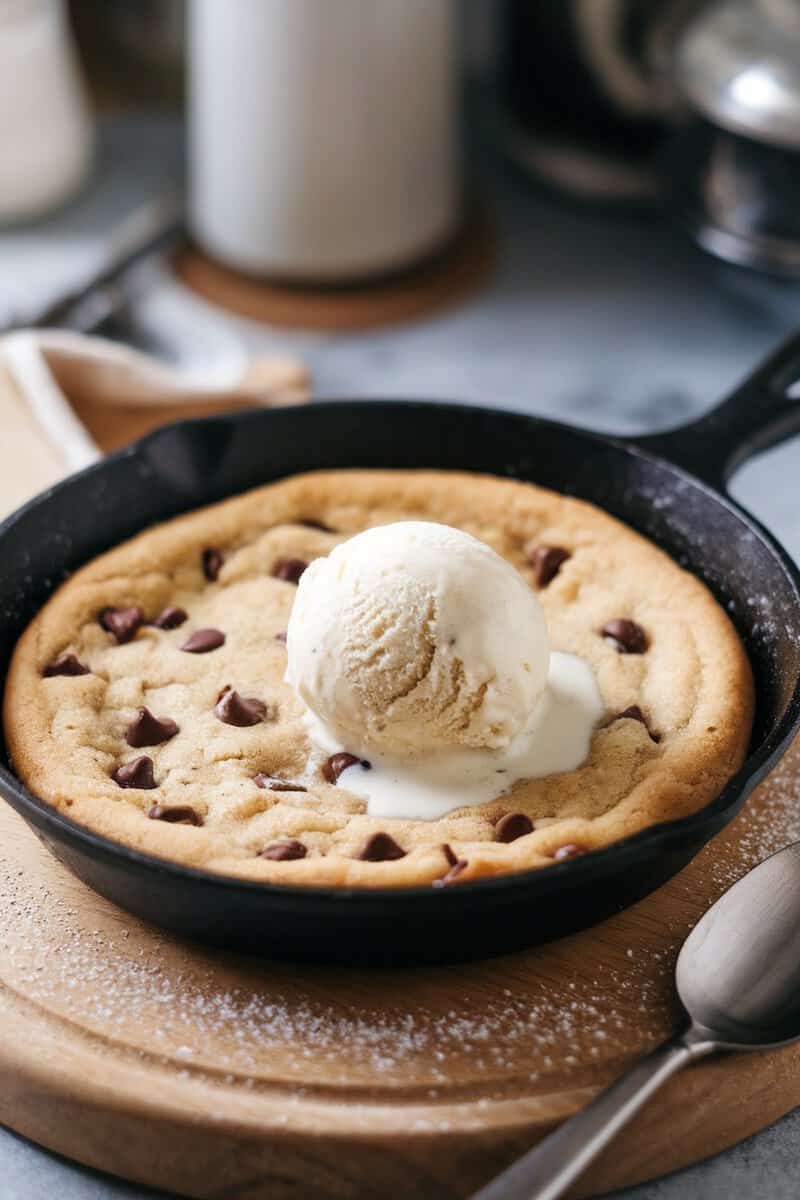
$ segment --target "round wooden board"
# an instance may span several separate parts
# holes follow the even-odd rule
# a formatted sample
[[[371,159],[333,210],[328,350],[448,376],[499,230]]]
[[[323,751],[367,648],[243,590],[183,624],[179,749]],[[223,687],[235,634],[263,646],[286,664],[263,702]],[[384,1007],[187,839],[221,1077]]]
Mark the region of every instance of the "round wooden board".
[[[577,1108],[630,1061],[672,1030],[678,1016],[671,981],[675,953],[691,925],[717,895],[748,867],[800,834],[796,798],[800,753],[797,746],[734,824],[673,881],[634,908],[586,932],[549,946],[493,961],[432,969],[366,970],[298,967],[257,961],[182,943],[127,916],[70,877],[8,808],[0,810],[0,922],[3,953],[0,968],[0,1121],[54,1150],[112,1173],[189,1196],[240,1200],[463,1198]],[[585,1178],[576,1195],[588,1195],[659,1175],[722,1149],[776,1119],[800,1102],[799,1048],[704,1061],[674,1078]]]
[[[204,254],[194,245],[176,254],[173,265],[179,279],[205,299],[229,311],[260,322],[285,328],[343,332],[374,328],[429,316],[463,301],[485,284],[495,259],[495,245],[489,221],[483,210],[476,208],[470,212],[457,236],[438,254],[404,270],[351,285],[303,285],[263,279],[238,272]]]

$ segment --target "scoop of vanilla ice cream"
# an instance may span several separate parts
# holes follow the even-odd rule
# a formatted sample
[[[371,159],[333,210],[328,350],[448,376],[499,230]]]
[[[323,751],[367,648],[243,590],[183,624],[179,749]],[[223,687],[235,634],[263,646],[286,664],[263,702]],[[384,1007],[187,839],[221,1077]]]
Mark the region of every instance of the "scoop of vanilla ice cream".
[[[546,685],[550,652],[545,618],[535,596],[518,572],[487,545],[459,530],[434,523],[410,521],[372,528],[336,547],[328,557],[314,561],[302,575],[287,631],[288,669],[285,677],[305,703],[347,749],[411,755],[457,746],[496,748],[506,747],[528,721]]]

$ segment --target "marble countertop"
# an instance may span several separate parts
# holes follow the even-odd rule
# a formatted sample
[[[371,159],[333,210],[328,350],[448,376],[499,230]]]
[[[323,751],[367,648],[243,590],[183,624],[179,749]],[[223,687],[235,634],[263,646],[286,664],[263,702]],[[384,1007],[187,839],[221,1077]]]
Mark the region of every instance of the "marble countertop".
[[[182,292],[178,285],[158,274],[140,302],[145,316],[190,306],[209,331],[251,353],[277,348],[298,354],[311,366],[318,395],[442,397],[536,413],[611,432],[651,431],[676,425],[708,409],[800,323],[800,284],[763,278],[716,262],[695,250],[680,233],[656,215],[598,212],[540,193],[488,154],[475,153],[471,167],[476,187],[486,198],[499,232],[498,262],[488,286],[460,306],[431,318],[371,332],[340,335],[287,333],[228,318]],[[181,176],[181,129],[167,121],[130,119],[106,124],[101,131],[97,174],[90,188],[69,210],[37,226],[0,233],[0,308],[25,310],[56,286],[77,280],[101,251],[109,229],[139,201]],[[732,1150],[671,1177],[618,1194],[621,1200],[756,1200],[793,1200],[800,1188],[800,1110]],[[78,1168],[0,1129],[0,1175],[4,1200],[107,1200],[136,1200],[155,1193]],[[796,502],[800,444],[789,443],[742,467],[732,492],[800,558],[800,506]]]

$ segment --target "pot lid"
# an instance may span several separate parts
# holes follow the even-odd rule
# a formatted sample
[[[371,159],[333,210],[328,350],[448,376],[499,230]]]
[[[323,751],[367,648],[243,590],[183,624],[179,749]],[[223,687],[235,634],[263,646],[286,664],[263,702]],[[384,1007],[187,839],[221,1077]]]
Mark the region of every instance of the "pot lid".
[[[676,83],[686,99],[704,118],[730,131],[783,148],[800,149],[800,0],[718,0],[700,13],[685,28],[676,46]]]

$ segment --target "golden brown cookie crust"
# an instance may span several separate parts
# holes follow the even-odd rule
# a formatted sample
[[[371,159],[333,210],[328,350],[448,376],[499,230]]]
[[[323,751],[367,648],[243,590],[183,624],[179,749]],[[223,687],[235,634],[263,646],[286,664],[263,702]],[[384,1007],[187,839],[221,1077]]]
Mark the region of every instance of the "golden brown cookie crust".
[[[66,581],[32,622],[16,646],[5,689],[3,718],[14,769],[30,790],[72,818],[116,841],[180,863],[247,879],[308,885],[407,886],[442,879],[455,859],[468,864],[454,873],[459,881],[551,864],[559,847],[599,848],[660,821],[686,816],[712,800],[746,757],[753,712],[753,679],[745,652],[728,618],[703,585],[645,539],[594,506],[525,483],[465,473],[420,471],[333,471],[294,476],[153,528],[90,563]],[[430,519],[464,529],[491,545],[535,585],[531,548],[555,545],[571,555],[538,594],[547,616],[553,648],[580,655],[593,664],[609,717],[597,730],[588,760],[576,771],[520,784],[490,805],[460,809],[434,822],[372,820],[359,799],[320,778],[303,793],[260,789],[253,780],[260,773],[296,781],[309,754],[300,703],[286,683],[284,633],[296,588],[272,574],[280,560],[311,560],[365,527],[410,518]],[[170,604],[187,610],[188,620],[169,631],[145,624],[123,645],[100,626],[97,614],[106,607],[140,606],[149,621]],[[159,745],[131,749],[124,737],[140,706],[177,723],[180,732]],[[214,709],[227,686],[266,705],[266,720],[244,728],[221,722]],[[640,624],[650,643],[645,653],[623,654],[598,631],[620,617]],[[144,754],[152,758],[156,789],[120,788],[111,777],[116,768]],[[370,836],[386,831],[406,853],[401,859],[373,862],[358,858]],[[507,844],[496,840],[497,821],[507,813],[526,813],[534,831]],[[201,655],[179,649],[194,631],[210,627],[225,632],[225,645]],[[153,807],[191,806],[204,823],[196,825],[147,818]],[[259,856],[269,844],[289,839],[302,842],[307,856],[282,862]],[[46,665],[70,653],[91,669],[87,675],[42,677]],[[203,552],[212,548],[224,559],[214,582],[203,569]],[[632,706],[639,706],[647,721],[613,718]]]

